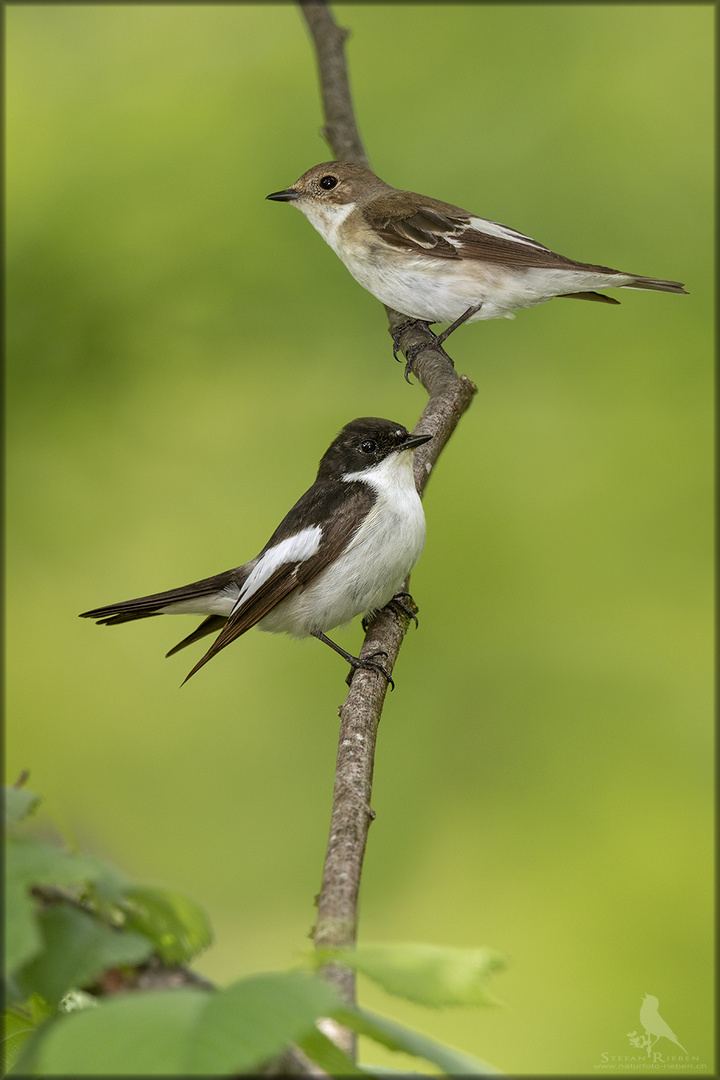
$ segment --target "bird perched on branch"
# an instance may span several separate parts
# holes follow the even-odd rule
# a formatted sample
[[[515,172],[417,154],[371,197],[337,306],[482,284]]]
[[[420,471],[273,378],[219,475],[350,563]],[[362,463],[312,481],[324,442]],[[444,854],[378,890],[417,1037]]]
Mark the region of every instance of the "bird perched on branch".
[[[241,566],[179,588],[89,610],[80,616],[110,625],[162,614],[195,614],[207,616],[198,628],[168,652],[168,656],[210,633],[221,631],[210,648],[190,672],[185,681],[228,644],[254,626],[269,632],[283,632],[298,638],[313,636],[330,646],[352,666],[347,682],[358,667],[380,672],[393,687],[391,676],[379,662],[352,656],[327,638],[325,632],[361,614],[370,615],[392,600],[421,555],[425,539],[425,517],[413,476],[413,450],[433,437],[429,434],[411,435],[403,425],[382,418],[364,417],[353,420],[340,431],[320,461],[316,481],[294,505],[257,556]]]
[[[536,306],[558,296],[615,304],[620,302],[594,290],[612,287],[679,293],[686,293],[682,283],[617,271],[605,266],[579,262],[555,253],[522,233],[439,200],[391,187],[364,166],[349,162],[326,162],[309,169],[290,188],[267,195],[269,200],[288,201],[299,209],[342,260],[354,278],[379,300],[415,322],[452,324],[436,339],[439,345],[462,323],[495,318],[514,318],[514,310]],[[398,335],[405,324],[393,333],[396,354]]]

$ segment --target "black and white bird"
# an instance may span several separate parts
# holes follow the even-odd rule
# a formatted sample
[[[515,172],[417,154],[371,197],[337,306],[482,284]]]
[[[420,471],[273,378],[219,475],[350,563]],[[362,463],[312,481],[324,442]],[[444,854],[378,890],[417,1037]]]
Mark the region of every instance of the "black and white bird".
[[[258,555],[241,566],[179,588],[89,610],[80,615],[110,625],[161,614],[204,614],[204,621],[166,655],[171,655],[206,635],[220,631],[212,646],[192,669],[185,681],[221,650],[252,627],[299,638],[314,636],[331,647],[352,665],[347,682],[359,666],[380,672],[393,685],[390,675],[379,662],[352,656],[326,637],[326,632],[361,614],[368,616],[391,601],[420,557],[425,541],[425,518],[413,475],[413,450],[433,437],[428,434],[411,435],[403,425],[385,419],[365,416],[348,423],[335,438],[321,460],[315,482],[293,506]]]
[[[288,201],[304,214],[361,285],[384,304],[418,322],[451,324],[438,339],[439,344],[463,322],[500,318],[514,318],[514,310],[536,306],[556,297],[576,298],[613,304],[620,302],[594,290],[607,287],[686,293],[682,283],[617,271],[606,266],[582,263],[558,254],[520,232],[447,203],[409,191],[393,188],[359,163],[325,162],[306,171],[290,188],[267,195],[269,200]]]

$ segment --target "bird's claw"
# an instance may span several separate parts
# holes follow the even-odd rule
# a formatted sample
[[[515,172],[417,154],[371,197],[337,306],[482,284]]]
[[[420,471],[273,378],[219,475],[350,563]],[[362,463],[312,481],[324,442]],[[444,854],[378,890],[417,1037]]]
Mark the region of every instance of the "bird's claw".
[[[383,665],[370,658],[354,658],[350,660],[351,669],[346,678],[346,684],[350,687],[355,673],[360,668],[376,672],[383,675],[386,679],[392,691],[396,687],[393,678]],[[383,656],[387,657],[387,653],[383,651],[377,651],[370,656]]]
[[[405,592],[401,592],[394,595],[386,606],[392,608],[396,614],[399,612],[405,615],[415,623],[416,629],[419,625],[417,615],[417,608],[411,595]],[[408,598],[413,605],[413,608],[403,602],[403,598]]]
[[[400,358],[397,353],[400,351],[400,339],[406,330],[418,325],[418,320],[413,319],[409,319],[398,326],[389,330],[393,343],[393,356],[396,361],[400,363]]]
[[[423,320],[415,319],[410,319],[389,331],[393,341],[393,357],[399,363],[401,359],[398,355],[400,348],[400,339],[407,330],[417,328],[422,328],[432,335],[433,342],[420,342],[409,346],[405,351],[406,362],[404,372],[405,379],[409,384],[415,358],[424,350],[430,348],[439,348],[445,357],[452,363],[451,359],[440,347],[440,340],[430,329],[429,323]]]
[[[419,625],[417,617],[417,607],[410,593],[404,592],[398,592],[390,599],[385,606],[391,608],[395,615],[404,614],[414,622],[416,627]],[[372,622],[374,616],[368,617],[364,616],[361,621],[361,625],[363,633],[367,633]],[[403,598],[407,598],[413,606],[411,607],[403,602]]]

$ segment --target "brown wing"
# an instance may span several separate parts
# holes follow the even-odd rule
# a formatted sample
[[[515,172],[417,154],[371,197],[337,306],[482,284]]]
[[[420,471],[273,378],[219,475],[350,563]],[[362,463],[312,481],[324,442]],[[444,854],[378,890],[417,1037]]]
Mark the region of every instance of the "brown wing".
[[[320,499],[316,484],[312,502],[314,509],[321,511],[315,519],[323,521],[320,548],[313,556],[300,562],[281,564],[230,617],[210,648],[189,673],[185,682],[221,650],[254,626],[275,607],[295,591],[313,581],[344,549],[375,501],[375,495],[366,483],[348,482],[339,487],[336,483],[330,485]],[[322,502],[327,504],[326,509],[332,509],[332,513],[322,513]],[[290,513],[296,512],[299,504]]]
[[[382,239],[395,248],[438,257],[456,259],[461,257],[456,247],[446,239],[449,235],[458,236],[466,227],[467,222],[460,219],[451,219],[428,208],[421,207],[411,214],[403,216],[389,216],[375,226]]]
[[[582,263],[552,252],[547,248],[518,234],[518,239],[496,235],[471,226],[468,219],[444,216],[432,210],[422,207],[409,217],[388,219],[379,230],[383,239],[393,247],[420,255],[451,259],[469,259],[519,268],[585,269],[600,273],[613,274],[619,272],[606,266]],[[453,237],[454,243],[449,242],[448,237]]]
[[[468,259],[520,269],[573,269],[603,274],[625,273],[600,264],[587,264],[558,254],[522,233],[489,219],[475,218],[480,222],[486,222],[490,232],[472,224],[472,215],[456,206],[409,192],[395,191],[376,201],[364,211],[366,220],[391,247],[421,256],[449,259]],[[629,288],[686,293],[682,283],[628,274],[636,279]],[[569,294],[575,298],[598,300],[607,303],[619,302],[589,291]],[[499,228],[507,235],[496,235]]]
[[[528,244],[527,239],[515,239],[493,235],[478,228],[468,227],[459,238],[458,254],[461,258],[474,259],[521,269],[575,269],[600,273],[615,274],[620,272],[607,266],[583,263],[555,253],[531,240]]]
[[[374,201],[363,210],[366,221],[388,244],[401,250],[453,259],[460,258],[456,247],[448,241],[447,236],[458,236],[468,225],[471,216],[459,208],[406,191],[394,191],[383,197]]]
[[[450,259],[472,259],[519,268],[577,268],[603,273],[618,273],[610,267],[578,262],[558,254],[516,230],[486,219],[476,218],[481,222],[487,220],[490,231],[472,225],[470,214],[455,206],[402,191],[402,200],[396,199],[396,193],[376,202],[366,213],[367,220],[392,247],[421,255]],[[498,228],[507,232],[508,236],[496,235]],[[408,196],[412,200],[408,211]]]

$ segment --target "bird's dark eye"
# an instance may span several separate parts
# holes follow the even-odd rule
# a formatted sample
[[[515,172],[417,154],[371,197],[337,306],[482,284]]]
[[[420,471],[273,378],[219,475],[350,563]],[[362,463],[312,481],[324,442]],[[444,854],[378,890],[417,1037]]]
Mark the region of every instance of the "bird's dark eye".
[[[361,445],[361,451],[366,454],[370,454],[374,453],[377,449],[377,445],[376,441],[372,440],[365,440]]]
[[[338,179],[334,176],[330,175],[325,175],[320,181],[320,186],[326,190],[330,190],[334,188],[338,183]]]

